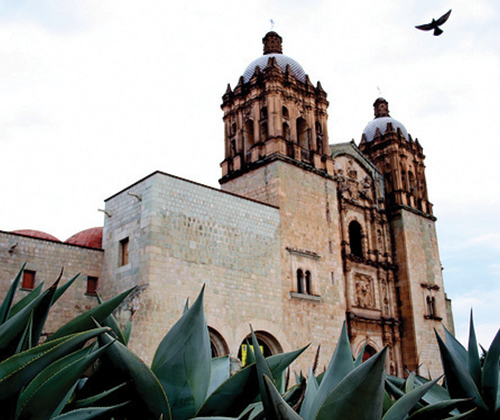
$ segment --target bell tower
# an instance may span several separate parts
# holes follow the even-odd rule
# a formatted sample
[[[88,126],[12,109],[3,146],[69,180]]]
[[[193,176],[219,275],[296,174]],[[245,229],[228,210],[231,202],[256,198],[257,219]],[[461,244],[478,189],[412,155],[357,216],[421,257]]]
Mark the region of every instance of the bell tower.
[[[451,312],[451,304],[444,291],[441,264],[438,249],[435,225],[436,219],[433,215],[432,206],[428,199],[425,172],[423,149],[417,139],[413,140],[402,123],[392,118],[389,113],[388,102],[382,98],[378,98],[373,105],[375,117],[365,128],[359,148],[376,166],[384,178],[387,214],[391,236],[393,260],[396,265],[396,287],[398,302],[398,308],[402,320],[401,335],[403,362],[406,369],[418,372],[419,367],[423,366],[422,374],[440,373],[440,358],[434,335],[434,328],[442,333],[442,323],[453,332],[453,322]]]
[[[233,91],[228,84],[221,108],[224,112],[225,142],[225,160],[221,163],[222,171],[221,185],[226,182],[265,164],[272,160],[280,159],[333,175],[333,165],[329,153],[327,122],[327,95],[319,82],[315,88],[299,63],[282,53],[282,38],[275,32],[268,32],[263,39],[264,54],[249,65]]]

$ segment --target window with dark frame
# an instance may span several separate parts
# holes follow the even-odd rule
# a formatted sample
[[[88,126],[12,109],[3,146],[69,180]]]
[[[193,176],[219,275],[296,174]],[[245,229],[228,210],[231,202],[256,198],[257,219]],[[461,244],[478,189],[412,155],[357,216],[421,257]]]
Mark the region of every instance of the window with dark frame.
[[[129,239],[128,237],[123,239],[120,242],[120,266],[128,265],[129,261]]]
[[[304,277],[302,269],[298,269],[297,272],[297,293],[304,293],[304,286],[303,281]]]
[[[35,282],[36,272],[32,270],[23,270],[23,275],[21,287],[23,289],[30,290],[34,289],[35,286]]]
[[[87,276],[87,285],[86,294],[95,296],[97,292],[98,278],[99,277]]]

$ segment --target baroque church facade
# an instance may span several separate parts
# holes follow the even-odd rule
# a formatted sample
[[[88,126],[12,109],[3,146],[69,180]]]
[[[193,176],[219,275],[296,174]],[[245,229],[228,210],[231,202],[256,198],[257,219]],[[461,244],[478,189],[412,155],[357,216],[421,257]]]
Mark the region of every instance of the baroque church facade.
[[[134,323],[130,347],[149,362],[160,340],[182,313],[185,300],[194,298],[206,283],[205,311],[214,355],[230,354],[244,363],[243,345],[252,325],[267,355],[291,350],[313,343],[297,364],[297,369],[312,365],[317,345],[321,345],[320,366],[328,363],[345,320],[354,355],[368,357],[388,345],[387,372],[401,376],[411,369],[436,376],[442,371],[434,330],[453,329],[451,305],[444,291],[432,206],[427,197],[423,148],[389,112],[387,101],[380,97],[374,104],[375,117],[364,130],[360,143],[328,144],[327,95],[319,82],[314,86],[299,63],[282,53],[282,37],[271,31],[263,38],[264,54],[249,65],[233,90],[229,85],[223,97],[224,155],[220,190],[157,171],[106,199],[104,227],[81,232],[64,242],[38,231],[0,232],[0,290],[4,293],[23,262],[27,262],[21,295],[44,281],[53,281],[62,265],[68,277],[82,273],[75,287],[64,296],[48,329],[95,305],[95,291],[107,298],[133,286],[139,286],[119,311],[123,320],[133,315]]]

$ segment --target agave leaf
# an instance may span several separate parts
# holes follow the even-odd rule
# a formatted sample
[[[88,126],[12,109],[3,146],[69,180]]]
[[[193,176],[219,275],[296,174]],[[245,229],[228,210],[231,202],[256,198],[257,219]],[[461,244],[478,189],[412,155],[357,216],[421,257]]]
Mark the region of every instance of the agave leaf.
[[[477,407],[476,407],[464,413],[450,417],[448,417],[444,420],[457,420],[470,418],[472,419],[476,416],[472,417],[471,414],[474,413],[477,409]]]
[[[65,397],[68,391],[95,360],[107,350],[107,346],[89,354],[88,348],[84,348],[76,352],[70,354],[58,360],[46,368],[30,382],[20,395],[18,401],[16,420],[46,420],[50,418],[59,405],[61,399]]]
[[[256,362],[257,372],[259,384],[259,388],[267,420],[275,420],[274,411],[269,400],[268,393],[266,390],[266,386],[265,382],[264,377],[272,377],[271,372],[263,355],[260,348],[259,344],[252,327],[251,326],[251,331],[252,341]]]
[[[54,295],[57,290],[62,274],[62,269],[61,273],[57,280],[50,286],[42,296],[41,303],[34,308],[33,317],[33,322],[32,341],[34,345],[37,345],[40,339],[48,314],[53,302]]]
[[[76,275],[56,290],[52,303],[52,306],[64,293],[75,281],[79,276],[81,274],[79,273]],[[62,276],[62,271],[61,274]]]
[[[226,415],[231,416],[238,416],[247,406],[253,402],[259,391],[256,365],[252,363],[233,375],[214,391],[207,399],[196,415],[205,417]],[[266,360],[269,367],[274,378],[281,374],[308,346],[296,351],[269,356]]]
[[[92,405],[106,397],[123,388],[128,383],[123,383],[119,385],[107,390],[100,393],[84,399],[79,400],[75,400],[71,402],[71,409],[87,408]]]
[[[15,350],[31,316],[31,312],[35,310],[43,301],[49,292],[49,290],[47,290],[31,302],[14,316],[11,317],[0,326],[0,361],[12,355]]]
[[[310,343],[304,347],[300,349],[285,353],[282,353],[270,356],[266,358],[267,363],[270,369],[274,379],[277,380],[279,375],[283,372],[310,346]]]
[[[222,356],[224,357],[212,358],[211,367],[211,376],[209,388],[207,394],[210,395],[216,389],[225,381],[230,377],[230,356]]]
[[[0,307],[0,325],[4,323],[8,319],[11,309],[15,294],[23,272],[26,265],[26,263],[24,263],[14,280],[10,286],[8,291]]]
[[[177,420],[182,420],[193,417],[205,401],[210,383],[211,359],[211,351],[208,331],[203,310],[203,303],[204,285],[198,297],[191,307],[170,330],[161,342],[154,356],[151,368],[161,383],[169,400],[173,417]]]
[[[303,419],[307,419],[311,418],[311,408],[317,393],[319,386],[312,370],[312,368],[310,368],[303,402],[302,403],[300,411],[300,415]]]
[[[470,401],[469,399],[454,399],[452,400],[442,401],[442,402],[426,406],[413,413],[408,420],[441,420],[453,410],[463,404]]]
[[[493,340],[487,353],[484,363],[482,377],[482,394],[485,402],[492,412],[495,412],[499,407],[499,402],[497,398],[498,394],[499,372],[500,344],[500,330],[499,330]]]
[[[255,353],[253,347],[249,342],[250,341],[246,340],[247,350],[247,357],[246,355],[245,365],[256,363]]]
[[[315,419],[320,420],[343,419],[370,420],[379,420],[382,413],[384,389],[384,364],[387,351],[387,346],[384,349],[347,374],[329,394],[320,407]]]
[[[50,420],[90,420],[94,418],[97,418],[110,411],[114,410],[123,406],[127,404],[127,402],[123,403],[108,407],[104,407],[88,408],[74,410],[53,418]]]
[[[344,322],[339,340],[331,360],[322,380],[317,391],[315,399],[312,404],[310,414],[312,416],[305,420],[313,419],[316,414],[327,397],[344,378],[354,369],[354,365],[350,343],[347,333],[346,323]]]
[[[66,393],[66,395],[62,398],[61,399],[58,405],[54,411],[52,412],[51,417],[55,417],[61,414],[62,412],[69,400],[73,395],[78,385],[79,381],[78,379],[73,385]]]
[[[281,396],[275,387],[271,379],[265,374],[263,378],[264,380],[265,394],[265,398],[263,397],[263,401],[268,401],[268,405],[264,404],[264,408],[266,415],[266,419],[287,420],[303,420],[286,402]]]
[[[468,362],[467,366],[470,374],[474,381],[477,387],[481,387],[481,365],[479,353],[478,349],[478,345],[475,332],[473,320],[473,313],[471,309],[470,320],[469,338],[468,349]]]
[[[171,420],[171,414],[168,399],[158,379],[148,367],[136,355],[120,342],[115,340],[108,334],[104,334],[99,337],[99,343],[106,346],[110,345],[105,357],[120,375],[131,379],[131,386],[138,398],[132,402],[135,404],[134,411],[126,413],[132,418],[140,418],[146,420],[157,420],[162,414],[164,420]]]
[[[113,332],[115,336],[122,344],[127,345],[127,341],[124,336],[121,329],[120,328],[116,319],[112,313],[109,316],[102,321],[101,325],[110,327]],[[103,304],[104,302],[99,294],[97,293],[96,295],[99,305]]]
[[[457,356],[440,337],[439,334],[436,333],[441,355],[442,362],[446,380],[447,388],[451,397],[455,399],[466,398],[475,398],[475,404],[486,409],[486,407],[476,386],[466,367],[462,363]]]
[[[467,366],[468,362],[468,354],[466,349],[443,325],[445,332],[446,343],[449,351],[453,353],[464,366]]]
[[[15,355],[0,363],[0,400],[3,400],[12,395],[20,391],[22,387],[28,383],[37,375],[51,364],[78,348],[84,345],[89,340],[105,332],[107,328],[98,328],[86,332],[64,337],[53,341],[44,343],[29,350]]]
[[[31,312],[30,317],[27,323],[18,345],[15,352],[16,354],[28,349],[32,348],[32,338],[33,332],[32,334],[33,326],[33,312]]]
[[[189,296],[186,300],[185,305],[183,311],[183,313],[186,313],[189,309]]]
[[[405,394],[407,394],[411,392],[415,387],[415,380],[416,374],[415,372],[411,372],[405,382]]]
[[[393,381],[387,378],[385,380],[385,385],[388,391],[393,397],[397,400],[405,395],[404,391],[397,386],[395,385]]]
[[[449,392],[443,387],[436,383],[421,399],[428,404],[433,404],[441,402],[445,400],[450,400],[451,398]],[[429,380],[418,375],[416,375],[415,382],[418,386],[429,382]]]
[[[252,402],[258,394],[258,386],[257,369],[255,363],[247,366],[233,375],[214,391],[206,400],[196,415],[199,417],[206,417],[228,415],[226,416],[236,417]]]
[[[132,327],[132,319],[128,319],[124,328],[122,331],[123,336],[125,340],[125,345],[128,345],[130,339]]]
[[[366,339],[364,344],[360,352],[354,362],[354,367],[355,367],[359,366],[362,362],[365,351],[368,341],[368,339]]]
[[[135,288],[132,288],[120,294],[82,314],[70,321],[59,329],[47,339],[47,341],[56,339],[63,336],[94,328],[95,325],[93,319],[100,323],[110,315],[122,302]]]
[[[389,394],[386,390],[384,390],[383,405],[383,414],[385,414],[392,406],[394,404]]]
[[[435,385],[439,379],[438,378],[428,383],[421,385],[410,392],[406,394],[398,400],[396,402],[387,412],[381,420],[404,420],[407,416],[411,409],[416,405],[423,395]]]
[[[30,292],[15,304],[12,307],[9,314],[9,318],[13,317],[15,315],[21,310],[34,300],[41,294],[44,284],[44,282],[41,282],[37,287]]]

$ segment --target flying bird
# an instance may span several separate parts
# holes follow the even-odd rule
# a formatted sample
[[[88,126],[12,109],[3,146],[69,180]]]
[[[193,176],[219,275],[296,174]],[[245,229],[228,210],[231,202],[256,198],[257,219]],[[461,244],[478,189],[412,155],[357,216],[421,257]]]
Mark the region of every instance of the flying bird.
[[[434,30],[433,36],[438,36],[442,34],[444,32],[438,27],[444,24],[448,19],[450,15],[452,10],[450,9],[449,11],[442,16],[437,20],[432,19],[431,23],[415,26],[415,28],[426,31],[433,30]]]

